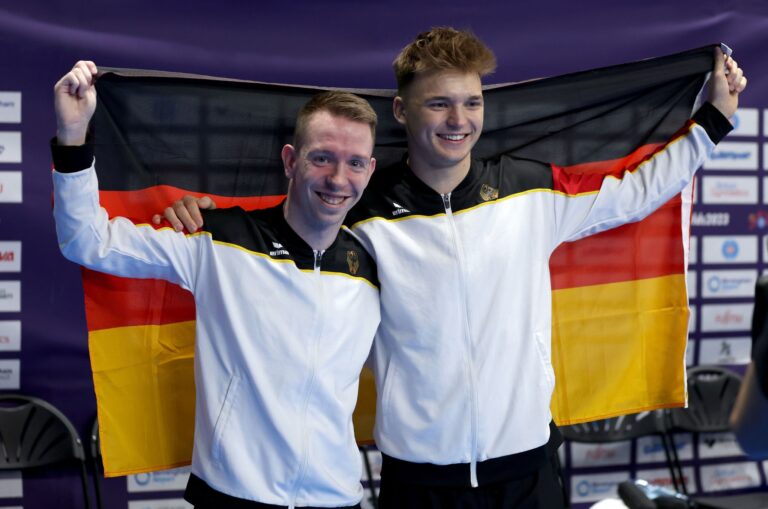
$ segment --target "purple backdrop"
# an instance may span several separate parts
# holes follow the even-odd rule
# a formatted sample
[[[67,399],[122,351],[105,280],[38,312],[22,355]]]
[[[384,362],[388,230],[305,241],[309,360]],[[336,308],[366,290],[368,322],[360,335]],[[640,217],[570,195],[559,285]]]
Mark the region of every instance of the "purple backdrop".
[[[667,54],[723,40],[733,47],[752,84],[743,96],[742,106],[756,109],[761,120],[768,105],[766,52],[768,48],[768,3],[761,0],[693,0],[630,2],[560,0],[531,5],[499,0],[480,2],[393,1],[369,5],[349,0],[274,2],[223,0],[218,2],[45,0],[34,2],[5,2],[0,9],[0,116],[5,92],[21,92],[21,122],[0,123],[0,135],[21,131],[21,162],[6,162],[0,151],[0,171],[22,172],[22,203],[7,203],[9,182],[0,187],[0,241],[21,241],[24,255],[20,272],[0,272],[0,284],[21,280],[21,312],[0,312],[0,320],[22,322],[21,351],[0,351],[0,362],[21,359],[20,391],[44,397],[61,408],[85,437],[96,411],[88,361],[79,269],[58,254],[51,215],[50,157],[47,144],[55,129],[51,98],[53,84],[78,59],[88,58],[103,66],[159,69],[264,81],[348,87],[393,88],[390,64],[397,51],[417,33],[437,24],[471,28],[497,52],[500,67],[490,82],[520,81]],[[701,332],[702,307],[709,302],[750,304],[751,299],[738,297],[724,301],[702,296],[705,285],[701,255],[704,235],[754,235],[763,246],[762,227],[749,222],[768,210],[758,189],[757,201],[746,204],[704,204],[700,191],[696,210],[730,213],[728,225],[695,227],[699,257],[692,267],[697,287],[695,345],[704,338],[717,339],[735,335],[727,331]],[[23,476],[23,498],[4,498],[0,483],[0,506],[22,506],[26,509],[81,506],[77,477],[66,472]],[[128,500],[178,498],[178,492],[127,492],[125,478],[104,482],[106,507],[125,508]],[[610,492],[610,482],[589,476],[581,488],[592,498],[603,487]],[[761,158],[764,127],[744,140],[759,146],[756,162]],[[726,175],[764,176],[766,170],[724,171]],[[755,260],[739,267],[762,271],[763,248]],[[703,350],[694,349],[692,361],[697,363]],[[766,484],[760,465],[760,483]],[[131,508],[159,506],[133,504]]]

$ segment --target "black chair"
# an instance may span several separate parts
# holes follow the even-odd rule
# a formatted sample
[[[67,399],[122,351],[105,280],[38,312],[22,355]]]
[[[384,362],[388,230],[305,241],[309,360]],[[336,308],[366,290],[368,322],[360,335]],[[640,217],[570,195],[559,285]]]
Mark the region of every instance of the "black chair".
[[[38,398],[16,394],[0,395],[0,469],[5,470],[22,470],[74,462],[78,464],[80,471],[85,509],[90,509],[87,478],[83,445],[74,427],[67,417],[51,404]]]
[[[98,419],[96,418],[93,423],[90,435],[90,456],[94,479],[94,486],[96,509],[102,509],[102,505],[100,485],[100,477],[102,473],[101,449],[100,448]]]
[[[717,366],[698,366],[688,371],[688,408],[677,408],[666,411],[665,428],[665,436],[668,443],[672,443],[672,432],[690,432],[694,434],[694,442],[699,433],[713,433],[730,431],[729,418],[737,396],[741,382],[739,375],[727,369]],[[701,509],[768,509],[768,493],[747,493],[738,495],[714,497],[692,497]],[[682,468],[674,446],[671,450],[673,458],[672,475],[678,479],[683,493],[687,493]]]
[[[671,469],[672,459],[663,440],[664,425],[662,412],[643,412],[636,414],[631,414],[567,426],[561,426],[560,429],[564,437],[571,442],[592,443],[605,443],[629,440],[649,435],[659,435],[663,444],[667,463]]]

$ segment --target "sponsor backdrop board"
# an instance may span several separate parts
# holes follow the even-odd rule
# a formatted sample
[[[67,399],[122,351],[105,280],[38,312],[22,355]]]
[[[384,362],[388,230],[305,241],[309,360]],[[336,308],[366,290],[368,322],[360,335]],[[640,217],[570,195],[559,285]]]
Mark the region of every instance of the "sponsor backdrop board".
[[[49,141],[55,131],[51,100],[51,86],[79,58],[89,58],[104,66],[169,70],[260,81],[344,87],[394,88],[390,65],[399,48],[419,32],[437,24],[473,28],[497,53],[500,67],[488,82],[521,81],[658,56],[722,41],[733,47],[751,82],[735,121],[738,126],[703,169],[695,192],[689,279],[692,306],[688,363],[718,363],[741,371],[748,357],[752,299],[749,288],[768,260],[768,70],[763,58],[768,41],[768,5],[750,0],[718,1],[713,0],[647,1],[641,4],[599,0],[581,3],[558,0],[542,6],[493,0],[471,8],[465,3],[417,4],[400,0],[379,4],[356,4],[339,0],[261,5],[247,0],[231,0],[223,10],[219,4],[179,2],[83,3],[48,0],[41,2],[12,2],[0,9],[0,42],[4,50],[0,63],[0,375],[0,392],[20,391],[48,399],[70,417],[82,437],[89,437],[95,407],[86,341],[80,270],[59,256],[52,222]],[[615,493],[615,485],[624,478],[644,472],[656,479],[665,479],[663,459],[655,442],[638,441],[616,447],[564,448],[567,486],[577,509]],[[712,438],[709,443],[682,436],[678,444],[691,488],[742,490],[765,486],[765,470],[746,460],[726,437]],[[0,474],[0,506],[30,509],[83,507],[77,472],[61,469],[26,474]],[[101,481],[105,508],[187,508],[180,495],[188,470]]]

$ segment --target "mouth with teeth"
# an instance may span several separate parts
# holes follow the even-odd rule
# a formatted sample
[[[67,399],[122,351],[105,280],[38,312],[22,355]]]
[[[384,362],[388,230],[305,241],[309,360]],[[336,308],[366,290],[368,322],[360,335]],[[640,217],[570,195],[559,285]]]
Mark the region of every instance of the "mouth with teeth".
[[[317,196],[325,203],[332,206],[339,206],[349,197],[345,196],[339,196],[331,195],[324,193],[320,192],[316,192]]]
[[[438,137],[444,140],[452,142],[457,142],[462,141],[470,136],[468,135],[470,134],[437,134]]]

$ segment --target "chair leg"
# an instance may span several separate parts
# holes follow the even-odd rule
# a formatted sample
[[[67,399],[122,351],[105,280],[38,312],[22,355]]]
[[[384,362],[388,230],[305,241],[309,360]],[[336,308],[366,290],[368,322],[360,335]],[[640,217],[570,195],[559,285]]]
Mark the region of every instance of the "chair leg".
[[[360,449],[363,454],[365,468],[371,494],[371,501],[374,509],[378,509],[378,498],[376,492],[372,471],[368,454],[367,448],[361,447]]]
[[[79,461],[80,465],[82,486],[83,490],[84,504],[85,509],[90,509],[91,507],[90,500],[90,496],[88,487],[86,466],[84,461]]]
[[[671,460],[668,458],[671,463],[670,471],[671,471],[673,479],[673,484],[676,490],[684,495],[688,495],[686,482],[682,467],[678,455],[673,433],[668,433],[664,435],[667,437],[669,451],[671,452]]]
[[[95,500],[96,509],[102,509],[102,503],[100,489],[100,483],[99,476],[101,475],[101,471],[98,465],[98,460],[93,459],[92,463],[93,471],[94,484]]]

